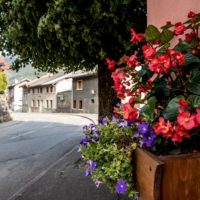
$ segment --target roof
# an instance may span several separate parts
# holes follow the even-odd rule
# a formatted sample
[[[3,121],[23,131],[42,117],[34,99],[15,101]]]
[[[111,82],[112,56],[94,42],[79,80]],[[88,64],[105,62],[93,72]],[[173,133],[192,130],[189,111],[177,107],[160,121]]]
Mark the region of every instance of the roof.
[[[17,85],[23,85],[29,82],[31,81],[28,79],[24,79],[20,81],[19,81],[8,86],[8,88],[11,88]],[[24,84],[22,84],[23,82]]]
[[[94,71],[84,72],[80,70],[78,71],[69,73],[61,72],[58,73],[53,75],[54,74],[48,74],[43,76],[38,79],[35,79],[27,84],[28,87],[33,87],[49,85],[55,84],[60,81],[64,79],[74,78],[79,77],[85,77],[94,75],[97,73]]]

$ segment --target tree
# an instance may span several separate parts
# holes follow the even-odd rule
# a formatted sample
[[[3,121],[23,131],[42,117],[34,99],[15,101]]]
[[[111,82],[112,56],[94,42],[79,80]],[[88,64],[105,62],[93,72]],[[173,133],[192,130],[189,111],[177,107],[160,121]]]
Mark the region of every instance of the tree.
[[[146,5],[145,0],[142,1],[138,0],[79,0],[75,1],[65,0],[9,0],[0,0],[0,11],[1,15],[0,22],[0,45],[3,52],[9,55],[18,55],[17,59],[13,64],[16,70],[28,63],[40,71],[45,71],[54,72],[63,68],[66,72],[82,69],[91,70],[98,64],[100,106],[99,108],[100,116],[111,114],[113,105],[116,101],[115,94],[111,88],[112,84],[110,73],[107,69],[104,59],[107,56],[113,59],[118,58],[125,50],[130,49],[129,43],[130,37],[129,30],[133,25],[139,31],[143,31],[146,25],[146,13],[145,15]]]

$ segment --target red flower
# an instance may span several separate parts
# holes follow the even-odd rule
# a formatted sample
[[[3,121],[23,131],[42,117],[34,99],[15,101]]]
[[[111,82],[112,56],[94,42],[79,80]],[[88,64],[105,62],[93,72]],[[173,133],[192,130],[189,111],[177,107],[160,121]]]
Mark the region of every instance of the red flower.
[[[170,57],[166,54],[159,56],[158,58],[161,63],[162,63],[165,68],[169,69],[170,67]]]
[[[179,126],[174,127],[175,131],[174,135],[172,136],[172,140],[174,143],[177,142],[182,142],[183,138],[190,138],[190,136],[187,130],[183,128],[184,127],[177,125]]]
[[[129,101],[129,103],[132,107],[135,103],[135,102],[134,98],[130,98]]]
[[[133,43],[138,44],[136,43],[140,42],[144,40],[144,36],[141,34],[137,34],[133,28],[131,29],[130,30],[132,37],[130,41]]]
[[[144,38],[143,34],[139,33],[141,34],[137,34],[136,37],[136,38],[138,42],[142,42],[144,39]]]
[[[184,55],[180,52],[176,52],[174,55],[174,56],[177,61],[179,65],[183,65],[186,59]]]
[[[188,18],[193,18],[195,16],[197,16],[195,15],[197,14],[192,11],[191,10],[188,14]]]
[[[128,121],[129,120],[135,120],[136,119],[138,115],[138,111],[134,108],[132,108],[132,107],[129,103],[125,103],[127,104],[124,104],[122,108],[123,114],[124,119]]]
[[[156,50],[149,45],[147,44],[148,45],[143,45],[142,48],[144,56],[146,59],[152,58],[156,53]]]
[[[158,58],[153,58],[150,63],[149,66],[149,68],[150,70],[155,72],[159,74],[163,72],[163,70],[160,62]]]
[[[154,131],[157,135],[158,134],[162,133],[163,128],[166,126],[166,123],[163,117],[160,117],[158,122],[154,125]]]
[[[116,62],[113,60],[108,59],[110,58],[106,58],[106,62],[108,66],[108,67],[110,70],[114,70],[115,68]]]
[[[190,112],[186,111],[184,111],[180,113],[179,114],[177,118],[178,124],[182,126],[187,130],[190,130],[196,126],[195,117],[195,116],[190,114]]]
[[[196,33],[192,31],[193,32],[185,34],[185,38],[186,42],[190,43],[193,39],[197,37],[197,34]]]
[[[179,104],[181,108],[186,108],[190,105],[187,104],[189,103],[182,99],[179,99],[178,104]]]
[[[130,56],[131,57],[126,56],[126,62],[129,68],[134,67],[132,66],[137,66],[138,64],[136,53],[137,54],[136,52],[134,55]]]
[[[166,24],[167,25],[171,25],[171,21],[167,21]]]
[[[175,35],[182,35],[186,29],[186,27],[183,23],[179,22],[175,24],[174,36]]]
[[[200,109],[196,109],[196,113],[197,112],[195,116],[195,120],[198,125],[200,125]]]

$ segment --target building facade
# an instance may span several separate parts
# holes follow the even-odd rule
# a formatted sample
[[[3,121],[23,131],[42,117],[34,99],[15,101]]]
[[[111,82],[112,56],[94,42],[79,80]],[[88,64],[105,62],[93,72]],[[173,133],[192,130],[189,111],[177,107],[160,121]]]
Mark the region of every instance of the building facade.
[[[21,99],[21,107],[20,111],[25,112],[54,112],[77,113],[98,113],[98,80],[96,72],[86,72],[78,71],[72,73],[66,74],[63,72],[58,73],[53,75],[49,74],[45,75],[38,79],[28,82],[24,82],[19,85],[20,93],[23,92]],[[12,100],[13,87],[10,87],[10,99]]]
[[[72,85],[72,79],[65,79],[66,75],[63,73],[58,73],[60,74],[52,75],[46,75],[37,80],[35,80],[28,85],[27,84],[28,92],[28,104],[29,112],[58,112],[57,105],[57,94],[64,92],[71,91]],[[62,107],[65,111],[66,110],[64,106]]]
[[[98,113],[98,80],[97,75],[93,74],[91,75],[75,77],[73,79],[73,95],[72,112],[77,113]]]

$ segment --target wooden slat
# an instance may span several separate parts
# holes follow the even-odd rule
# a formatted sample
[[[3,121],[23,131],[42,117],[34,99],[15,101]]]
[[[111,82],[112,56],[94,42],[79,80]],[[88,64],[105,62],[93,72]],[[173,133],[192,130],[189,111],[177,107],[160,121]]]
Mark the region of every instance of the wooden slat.
[[[163,173],[161,195],[161,199],[164,200],[200,200],[200,155],[199,153],[197,154],[193,154],[174,156],[168,156],[158,158],[161,159],[165,164],[163,169]]]
[[[135,168],[136,173],[136,177],[137,183],[136,181],[137,188],[139,192],[139,199],[142,200],[160,200],[160,188],[163,163],[164,162],[160,161],[155,157],[151,154],[144,150],[138,148],[135,153],[135,158],[136,170]]]

